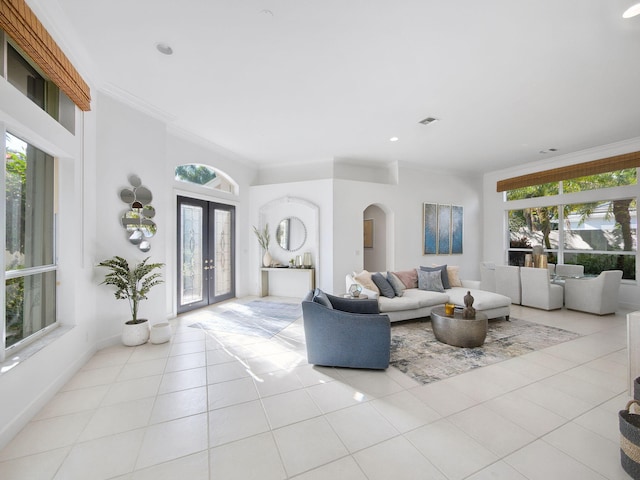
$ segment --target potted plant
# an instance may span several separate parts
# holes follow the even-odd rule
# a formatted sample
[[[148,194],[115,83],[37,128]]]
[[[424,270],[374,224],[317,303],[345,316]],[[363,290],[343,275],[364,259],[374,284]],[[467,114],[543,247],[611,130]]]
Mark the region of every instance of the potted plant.
[[[113,258],[100,262],[98,266],[107,267],[110,271],[105,276],[104,281],[100,284],[112,285],[116,287],[115,295],[116,299],[125,299],[129,302],[132,318],[125,322],[122,338],[124,344],[128,346],[140,345],[147,342],[150,333],[148,319],[138,319],[139,303],[143,300],[147,299],[147,295],[152,287],[163,282],[160,278],[162,274],[153,271],[162,267],[163,263],[148,263],[150,257],[146,258],[131,268],[127,260],[119,256],[114,256]]]
[[[254,232],[258,239],[260,245],[264,251],[263,259],[262,262],[264,267],[269,267],[272,262],[272,258],[268,250],[270,242],[270,235],[269,233],[268,222],[265,226],[263,231],[260,231],[257,227],[253,226]]]

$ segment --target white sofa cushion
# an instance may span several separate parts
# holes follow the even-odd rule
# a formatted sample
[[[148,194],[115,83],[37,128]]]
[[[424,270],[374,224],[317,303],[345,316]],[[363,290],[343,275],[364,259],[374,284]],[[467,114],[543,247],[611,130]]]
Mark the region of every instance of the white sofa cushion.
[[[403,297],[387,298],[382,296],[378,298],[379,306],[381,313],[388,312],[416,309],[422,307],[428,307],[437,305],[441,305],[447,302],[449,297],[446,292],[441,293],[416,289],[405,289]]]
[[[450,303],[454,303],[455,305],[464,307],[464,297],[469,291],[474,298],[473,307],[477,310],[483,311],[501,307],[505,307],[510,306],[512,298],[502,295],[496,293],[462,287],[454,287],[446,291],[448,294]]]

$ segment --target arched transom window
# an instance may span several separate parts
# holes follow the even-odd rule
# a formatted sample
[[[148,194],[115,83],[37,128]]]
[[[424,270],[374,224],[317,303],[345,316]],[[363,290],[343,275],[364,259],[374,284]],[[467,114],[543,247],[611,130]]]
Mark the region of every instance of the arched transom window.
[[[236,182],[227,175],[220,171],[208,166],[200,164],[186,164],[175,167],[175,180],[234,194],[238,195],[238,186]]]

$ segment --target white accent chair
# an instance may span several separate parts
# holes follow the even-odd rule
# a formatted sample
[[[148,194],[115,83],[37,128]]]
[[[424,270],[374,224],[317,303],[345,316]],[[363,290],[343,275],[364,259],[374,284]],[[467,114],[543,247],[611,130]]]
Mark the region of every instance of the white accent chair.
[[[496,292],[496,288],[495,265],[493,262],[481,262],[480,267],[480,289],[486,291],[492,292]]]
[[[623,272],[619,270],[602,271],[599,276],[594,278],[567,278],[565,281],[565,305],[567,309],[575,310],[602,315],[614,313],[617,309],[619,299],[618,295]]]
[[[584,275],[584,265],[561,264],[557,264],[555,270],[556,275],[562,277],[580,277]]]
[[[522,267],[520,270],[522,294],[522,305],[535,308],[547,310],[553,310],[562,308],[563,304],[563,287],[550,282],[549,270],[546,268],[538,268]]]
[[[510,297],[513,304],[521,304],[521,293],[520,270],[521,267],[515,266],[495,266],[495,293]]]

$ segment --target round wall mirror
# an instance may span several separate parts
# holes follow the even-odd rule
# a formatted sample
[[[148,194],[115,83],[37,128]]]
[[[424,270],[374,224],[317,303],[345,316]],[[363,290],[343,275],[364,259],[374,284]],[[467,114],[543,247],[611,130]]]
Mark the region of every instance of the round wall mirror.
[[[307,234],[305,225],[298,217],[288,217],[281,220],[278,225],[276,232],[276,241],[280,247],[287,251],[292,252],[300,249],[305,244]]]

